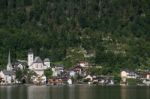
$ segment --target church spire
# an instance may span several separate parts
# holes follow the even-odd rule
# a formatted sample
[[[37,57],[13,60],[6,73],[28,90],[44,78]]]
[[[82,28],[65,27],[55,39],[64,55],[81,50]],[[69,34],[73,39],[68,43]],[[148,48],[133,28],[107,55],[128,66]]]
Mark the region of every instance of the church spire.
[[[7,69],[8,71],[12,70],[12,66],[11,61],[10,51],[9,50],[8,58]]]

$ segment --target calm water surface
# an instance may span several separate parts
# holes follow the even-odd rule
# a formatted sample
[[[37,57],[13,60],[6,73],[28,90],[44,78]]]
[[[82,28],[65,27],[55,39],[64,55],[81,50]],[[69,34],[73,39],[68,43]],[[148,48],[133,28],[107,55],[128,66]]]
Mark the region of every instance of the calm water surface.
[[[73,85],[71,86],[0,86],[0,99],[150,99],[150,87],[130,86],[131,87],[123,86],[125,87],[117,86],[97,86],[79,85]]]

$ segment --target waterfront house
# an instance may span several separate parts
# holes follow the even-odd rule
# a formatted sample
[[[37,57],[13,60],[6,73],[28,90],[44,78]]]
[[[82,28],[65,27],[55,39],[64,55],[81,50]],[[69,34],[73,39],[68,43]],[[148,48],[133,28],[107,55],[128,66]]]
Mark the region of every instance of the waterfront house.
[[[2,70],[3,76],[3,80],[4,80],[6,84],[10,84],[15,83],[15,72],[13,71],[4,70],[3,72]]]
[[[128,78],[135,79],[139,76],[138,75],[135,71],[128,70],[125,70],[121,71],[121,77],[123,77]]]
[[[150,80],[150,73],[146,73],[146,79]]]
[[[69,74],[70,77],[75,77],[76,73],[75,71],[70,71]]]
[[[122,82],[126,82],[127,76],[127,72],[125,71],[121,71],[121,76]]]
[[[83,67],[82,67],[79,65],[73,67],[69,70],[72,72],[73,71],[77,74],[82,75]]]
[[[58,66],[54,65],[56,66],[52,67],[52,73],[53,71],[52,75],[53,77],[60,76],[61,76],[61,75],[64,71],[64,66],[62,65],[56,65]]]
[[[150,72],[140,72],[139,75],[140,75],[140,79],[145,79],[150,80]]]

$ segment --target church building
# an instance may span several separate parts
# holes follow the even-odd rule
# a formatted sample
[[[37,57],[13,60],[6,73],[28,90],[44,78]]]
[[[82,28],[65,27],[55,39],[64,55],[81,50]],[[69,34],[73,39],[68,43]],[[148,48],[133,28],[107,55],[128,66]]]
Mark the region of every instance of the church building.
[[[2,71],[0,71],[0,78],[4,79],[3,80],[3,83],[6,84],[10,84],[15,83],[15,80],[16,76],[14,70],[13,72],[13,68],[11,62],[10,52],[9,51],[8,58],[7,69]]]
[[[48,68],[50,68],[50,62],[49,58],[45,58],[43,62],[39,56],[34,57],[34,55],[32,51],[30,50],[28,53],[28,65],[29,69],[34,71],[37,75],[42,76],[44,74],[44,70]]]

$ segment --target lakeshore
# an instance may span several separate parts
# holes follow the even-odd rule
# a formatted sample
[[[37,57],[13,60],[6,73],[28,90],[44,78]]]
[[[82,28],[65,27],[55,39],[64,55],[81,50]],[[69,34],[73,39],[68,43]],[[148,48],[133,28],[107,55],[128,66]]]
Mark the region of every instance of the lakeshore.
[[[150,86],[150,71],[142,69],[132,70],[128,69],[124,69],[120,70],[120,72],[110,73],[110,75],[108,70],[106,74],[104,72],[104,75],[101,71],[107,69],[100,66],[95,66],[90,63],[91,62],[85,61],[79,61],[74,64],[77,64],[70,67],[71,68],[67,68],[62,64],[52,64],[48,57],[43,60],[38,56],[34,56],[34,52],[30,49],[28,52],[27,56],[27,60],[20,60],[16,61],[12,66],[11,59],[11,55],[9,50],[8,57],[8,62],[6,68],[6,69],[0,71],[0,85],[6,85],[21,84],[25,84],[44,85],[55,85],[70,84],[68,85],[76,84],[80,84],[99,85],[111,85],[109,86],[118,85],[137,85],[144,86],[142,85]]]

